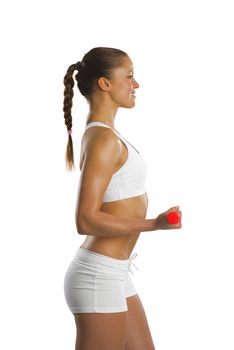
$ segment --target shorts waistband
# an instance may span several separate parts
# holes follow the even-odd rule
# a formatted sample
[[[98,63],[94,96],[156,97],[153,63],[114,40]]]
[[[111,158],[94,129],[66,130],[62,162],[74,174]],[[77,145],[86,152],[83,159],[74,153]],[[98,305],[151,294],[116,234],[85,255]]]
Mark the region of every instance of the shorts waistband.
[[[129,262],[130,259],[126,259],[124,260],[115,258],[98,253],[97,253],[85,248],[78,248],[78,252],[80,255],[94,257],[100,261],[100,262],[109,261],[110,263],[117,264],[124,266],[127,266]]]
[[[138,270],[137,266],[131,261],[136,258],[138,254],[134,253],[129,259],[118,259],[98,253],[92,251],[85,248],[81,248],[79,247],[76,254],[75,258],[80,258],[85,260],[88,259],[88,261],[95,263],[100,263],[106,265],[106,266],[115,267],[122,269],[127,270],[132,273],[133,273],[131,266],[133,265],[137,270]]]

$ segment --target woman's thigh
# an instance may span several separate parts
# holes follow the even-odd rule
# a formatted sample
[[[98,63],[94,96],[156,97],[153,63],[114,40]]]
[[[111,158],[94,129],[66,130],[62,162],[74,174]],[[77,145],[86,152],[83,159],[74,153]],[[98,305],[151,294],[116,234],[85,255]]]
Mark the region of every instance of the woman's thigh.
[[[119,312],[117,313],[86,313],[74,314],[75,318],[77,330],[76,349],[77,350],[125,350],[126,337],[127,333],[127,312]]]
[[[155,350],[155,346],[154,346],[148,323],[144,309],[140,299],[138,295],[135,295],[128,298],[127,299],[128,310],[127,315],[127,329],[126,344],[124,350]]]

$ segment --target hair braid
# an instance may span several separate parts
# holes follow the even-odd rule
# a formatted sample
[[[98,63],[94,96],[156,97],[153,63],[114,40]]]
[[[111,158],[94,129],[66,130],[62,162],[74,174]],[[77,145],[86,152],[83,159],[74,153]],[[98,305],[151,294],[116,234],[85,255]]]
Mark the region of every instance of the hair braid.
[[[71,112],[72,106],[72,99],[74,94],[73,91],[74,83],[73,74],[76,68],[75,64],[74,64],[70,66],[69,67],[65,76],[63,82],[65,86],[64,92],[63,113],[64,111],[65,124],[67,127],[67,131],[70,131],[72,128],[72,116]],[[67,170],[71,170],[76,167],[74,165],[74,160],[73,143],[71,133],[68,136],[68,141],[66,151],[66,155],[65,157]]]

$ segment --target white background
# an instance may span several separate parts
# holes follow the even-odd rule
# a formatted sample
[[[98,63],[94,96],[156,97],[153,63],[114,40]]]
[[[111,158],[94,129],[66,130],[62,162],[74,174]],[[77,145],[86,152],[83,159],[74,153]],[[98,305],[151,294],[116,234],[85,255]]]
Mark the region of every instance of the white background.
[[[62,111],[63,93],[63,78],[69,65],[81,59],[86,52],[96,46],[110,46],[125,50],[132,59],[140,88],[137,92],[136,108],[130,110],[120,110],[116,119],[116,128],[141,151],[148,165],[147,187],[150,205],[147,218],[153,218],[174,205],[180,205],[183,215],[183,228],[179,230],[147,232],[143,233],[134,251],[139,254],[135,262],[140,269],[133,277],[146,311],[157,350],[233,350],[234,303],[233,268],[234,264],[233,245],[233,128],[231,124],[233,117],[234,68],[233,35],[234,31],[232,1],[185,0],[143,1],[44,1],[9,1],[0,8],[1,56],[0,74],[1,88],[1,124],[0,128],[1,170],[1,193],[0,248],[1,284],[0,310],[1,326],[0,349],[69,350],[75,347],[75,323],[63,296],[63,279],[66,268],[83,238],[76,233],[74,218],[79,169],[72,173],[66,171],[64,159],[67,137]],[[76,166],[79,161],[80,140],[85,124],[88,107],[84,99],[75,88],[73,116],[73,137]]]

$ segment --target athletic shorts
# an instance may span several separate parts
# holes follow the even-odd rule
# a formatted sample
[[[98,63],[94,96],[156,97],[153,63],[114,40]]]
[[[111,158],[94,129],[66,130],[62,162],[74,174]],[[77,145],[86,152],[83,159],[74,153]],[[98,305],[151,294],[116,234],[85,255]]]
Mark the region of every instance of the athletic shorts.
[[[69,266],[64,277],[64,293],[67,304],[73,314],[78,313],[108,313],[123,312],[128,310],[126,298],[137,294],[136,290],[129,275],[129,271],[132,272],[131,265],[133,265],[137,268],[131,261],[137,256],[136,252],[130,259],[123,260],[112,258],[83,248],[79,248],[75,256]]]

